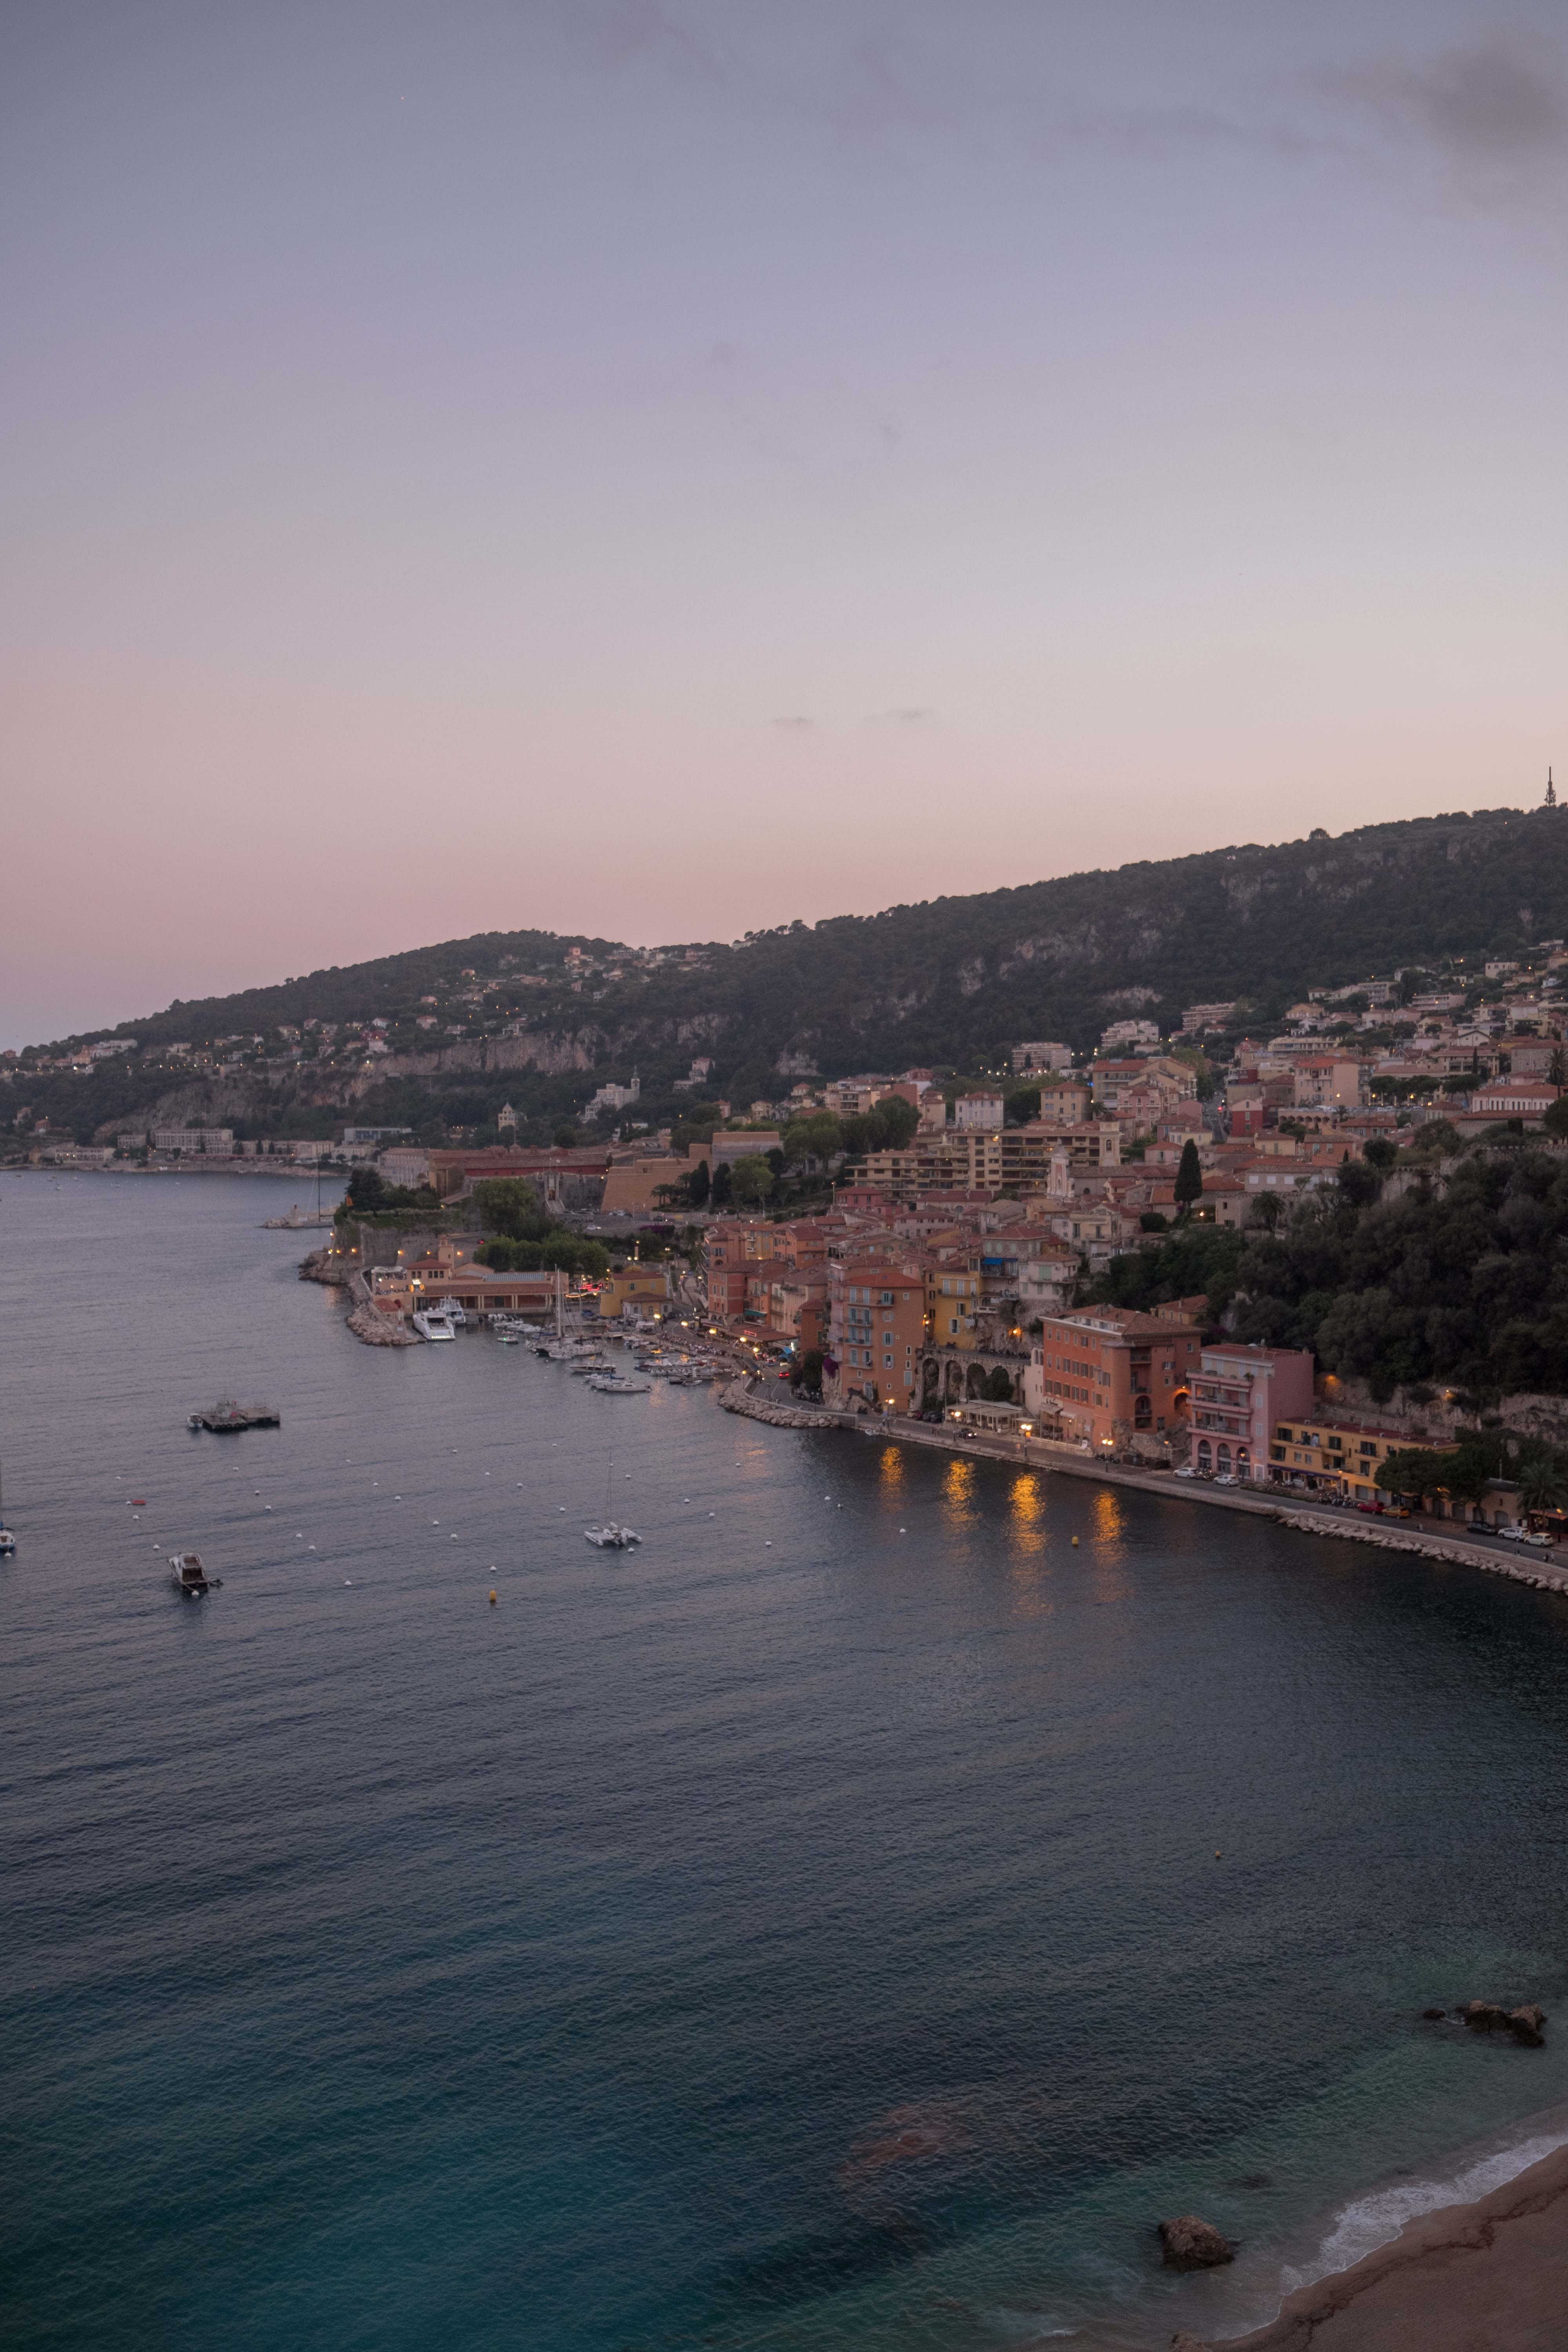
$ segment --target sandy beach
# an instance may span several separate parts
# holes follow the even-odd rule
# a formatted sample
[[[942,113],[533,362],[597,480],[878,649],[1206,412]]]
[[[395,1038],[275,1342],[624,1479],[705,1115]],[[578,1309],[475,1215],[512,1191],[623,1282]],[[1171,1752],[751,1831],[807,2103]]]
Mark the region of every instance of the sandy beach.
[[[1568,2344],[1568,2147],[1563,2147],[1479,2200],[1433,2210],[1410,2223],[1396,2239],[1351,2267],[1289,2295],[1273,2323],[1243,2337],[1226,2339],[1223,2352],[1562,2352]],[[1208,2352],[1203,2339],[1183,2331],[1173,2341],[1182,2352]]]

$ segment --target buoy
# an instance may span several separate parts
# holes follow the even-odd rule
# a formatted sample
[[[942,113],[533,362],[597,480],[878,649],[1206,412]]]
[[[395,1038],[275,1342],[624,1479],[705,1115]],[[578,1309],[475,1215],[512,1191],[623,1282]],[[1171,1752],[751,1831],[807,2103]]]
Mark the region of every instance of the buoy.
[[[1215,1858],[1218,1859],[1222,1858],[1221,1850],[1215,1850]]]
[[[1071,1538],[1071,1544],[1072,1548],[1079,1548],[1079,1539],[1076,1535]]]
[[[496,1605],[498,1596],[495,1589],[491,1589],[489,1595],[489,1604],[492,1606]]]

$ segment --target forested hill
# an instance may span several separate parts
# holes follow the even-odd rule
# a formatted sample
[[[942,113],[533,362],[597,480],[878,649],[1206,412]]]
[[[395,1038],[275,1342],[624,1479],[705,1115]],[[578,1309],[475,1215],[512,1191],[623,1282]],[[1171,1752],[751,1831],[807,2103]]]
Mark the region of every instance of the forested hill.
[[[764,932],[648,965],[599,942],[531,931],[492,933],[300,977],[230,998],[183,1003],[120,1029],[149,1046],[277,1030],[286,1023],[390,1021],[401,1076],[438,1078],[432,1058],[514,1072],[513,1093],[527,1064],[542,1076],[642,1075],[646,1097],[664,1090],[699,1051],[712,1055],[714,1086],[735,1097],[776,1090],[778,1076],[940,1064],[963,1067],[1019,1038],[1055,1037],[1086,1047],[1117,1014],[1134,1011],[1169,1026],[1192,1002],[1246,997],[1257,1025],[1268,1026],[1310,985],[1342,983],[1507,941],[1568,935],[1568,810],[1463,813],[1120,867]],[[520,1024],[528,1046],[509,1036],[505,1055],[475,1053],[481,1040]],[[419,1036],[411,1027],[424,999],[437,1001],[439,1025]],[[449,1030],[467,1023],[467,1049],[447,1045]]]

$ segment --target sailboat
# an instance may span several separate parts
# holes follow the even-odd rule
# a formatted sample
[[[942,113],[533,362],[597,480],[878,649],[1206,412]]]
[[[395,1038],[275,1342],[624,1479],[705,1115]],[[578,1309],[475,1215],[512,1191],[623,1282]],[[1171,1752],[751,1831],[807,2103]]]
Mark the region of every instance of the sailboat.
[[[584,1538],[596,1547],[624,1549],[641,1542],[641,1538],[636,1530],[610,1520],[607,1512],[614,1470],[613,1456],[607,1464],[606,1481],[606,1517],[603,1526],[584,1528]]]
[[[3,1504],[3,1478],[0,1478],[0,1556],[13,1556],[16,1549],[16,1537],[5,1521]]]

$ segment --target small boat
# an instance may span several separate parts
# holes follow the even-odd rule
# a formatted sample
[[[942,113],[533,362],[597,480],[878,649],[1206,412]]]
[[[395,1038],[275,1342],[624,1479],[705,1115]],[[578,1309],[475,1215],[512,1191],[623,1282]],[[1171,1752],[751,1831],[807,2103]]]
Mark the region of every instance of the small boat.
[[[187,1418],[187,1426],[194,1431],[203,1429],[218,1433],[237,1433],[250,1428],[280,1426],[280,1415],[275,1408],[260,1403],[242,1405],[236,1400],[221,1400],[212,1407],[193,1412]]]
[[[194,1551],[183,1551],[170,1555],[170,1566],[173,1583],[184,1597],[198,1598],[221,1583],[221,1580],[208,1576],[199,1554]]]
[[[414,1328],[424,1339],[431,1341],[454,1340],[457,1336],[446,1314],[442,1310],[432,1309],[414,1313],[412,1319]]]
[[[514,1331],[504,1330],[499,1333],[500,1341],[502,1346],[514,1347],[520,1344],[519,1337]]]
[[[624,1549],[640,1543],[642,1538],[634,1530],[612,1521],[602,1526],[584,1528],[584,1538],[596,1547]]]
[[[3,1505],[3,1481],[0,1481],[0,1556],[9,1557],[15,1554],[16,1548],[16,1537],[5,1521]]]
[[[598,1393],[612,1395],[626,1395],[651,1393],[653,1384],[650,1380],[611,1370],[591,1373],[587,1381],[588,1388]]]

